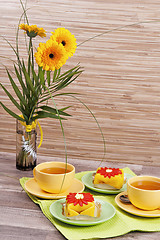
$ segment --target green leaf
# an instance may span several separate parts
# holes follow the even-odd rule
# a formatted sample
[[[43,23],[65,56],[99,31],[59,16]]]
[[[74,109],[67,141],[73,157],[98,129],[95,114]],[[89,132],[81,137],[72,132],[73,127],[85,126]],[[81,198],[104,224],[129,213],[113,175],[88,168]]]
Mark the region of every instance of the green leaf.
[[[71,73],[67,76],[65,76],[65,78],[60,81],[59,81],[55,83],[49,87],[49,91],[52,93],[62,89],[69,85],[71,82],[75,81],[75,80],[82,72],[83,71],[80,71]],[[40,99],[45,98],[50,95],[49,94],[48,92],[47,94],[45,90],[45,94],[44,92]],[[72,79],[72,78],[74,75],[78,75],[77,76]]]
[[[49,87],[49,91],[52,93],[61,89],[67,86],[77,78],[83,71],[84,70],[79,70],[82,68],[78,66],[77,66],[73,68],[63,74],[59,77],[58,81],[51,83],[53,84]],[[41,97],[42,98],[40,99],[45,98],[49,95],[46,91],[45,89],[45,91]],[[78,76],[74,78],[73,78],[74,76]]]
[[[39,111],[34,114],[38,114],[32,118],[33,120],[33,121],[40,118],[48,118],[46,117],[52,118],[59,119],[59,118],[59,116],[58,116],[54,114],[43,111]],[[61,118],[60,116],[60,119],[64,120],[67,120],[65,118]]]
[[[33,84],[27,71],[26,70],[25,65],[23,60],[23,64],[22,69],[25,79],[28,84],[28,86],[29,86],[31,91],[34,93],[35,91]]]
[[[7,113],[8,113],[13,117],[19,120],[24,122],[25,120],[24,119],[20,117],[9,109],[1,102],[0,103],[1,105]]]
[[[57,74],[56,78],[58,78],[60,74],[61,70],[61,68],[59,68],[57,72]]]
[[[30,72],[31,60],[31,55],[29,51],[28,56],[29,54],[28,59],[28,74],[30,77]],[[29,47],[30,47],[30,46],[29,45]]]
[[[47,78],[48,86],[50,86],[50,71],[47,71]]]
[[[1,86],[10,99],[15,106],[21,111],[22,111],[21,107],[20,106],[12,96],[2,84],[0,83]]]
[[[62,111],[64,110],[55,110],[57,109],[47,106],[45,105],[40,107],[38,108],[42,108],[40,109],[44,110],[53,114],[57,114],[57,111],[58,111],[59,115],[72,116],[66,113]]]
[[[58,81],[52,83],[52,84],[49,88],[50,93],[53,94],[53,93],[62,89],[66,87],[76,79],[83,71],[84,70],[79,70],[82,68],[79,66],[77,66],[69,70],[60,76]],[[40,100],[39,103],[43,102],[51,98],[49,93],[46,92],[46,89],[45,92],[41,96],[39,100]]]
[[[39,75],[40,82],[44,90],[45,90],[46,86],[45,88],[45,82],[44,75],[45,71],[41,69],[43,68],[41,67],[40,66],[38,70],[39,70],[38,76]]]
[[[35,83],[36,89],[34,90],[36,90],[40,88],[40,83],[39,85],[38,77],[35,71],[34,70],[33,66],[31,64],[32,74],[35,81]]]
[[[53,82],[55,82],[58,78],[60,74],[61,70],[61,68],[57,70],[56,68],[54,71],[53,78]]]
[[[75,71],[80,68],[82,67],[78,66],[80,65],[76,66],[71,69],[60,75],[60,78],[63,78],[64,77],[75,70]]]
[[[84,71],[80,70],[82,71],[78,71],[79,69],[73,72],[70,72],[70,73],[62,78],[61,79],[61,75],[58,82],[55,82],[57,83],[49,88],[51,91],[52,88],[56,89],[56,87],[62,86],[66,84],[66,83],[70,81],[70,80],[74,75],[78,75],[78,76]],[[69,84],[74,81],[72,80]],[[75,78],[74,79],[75,81]]]
[[[8,71],[7,69],[7,73],[10,81],[15,92],[21,103],[25,105],[27,109],[28,107],[28,106],[25,100],[25,98],[24,98],[19,90],[19,89],[12,78],[9,72]]]
[[[57,69],[54,70],[53,78],[53,82],[55,82],[57,74]]]
[[[75,79],[82,73],[80,72],[79,74],[72,79],[71,80],[72,76],[70,76],[64,81],[60,84],[59,83],[58,87],[55,88],[55,91],[61,90],[62,89],[69,85],[71,82],[75,81]]]
[[[74,94],[79,95],[81,94],[78,93],[61,93],[53,95],[53,97],[64,95],[69,95],[71,94],[76,95]],[[41,97],[42,101],[41,99],[38,103],[39,104],[48,100],[51,98],[49,94],[48,98],[46,95],[46,98],[42,99]],[[51,92],[52,94],[52,91]]]
[[[19,73],[19,72],[16,67],[14,64],[15,72],[20,83],[24,93],[27,94],[27,89],[22,79],[22,77]]]
[[[73,106],[68,106],[64,108],[59,109],[62,111],[64,111],[70,108],[71,107]]]

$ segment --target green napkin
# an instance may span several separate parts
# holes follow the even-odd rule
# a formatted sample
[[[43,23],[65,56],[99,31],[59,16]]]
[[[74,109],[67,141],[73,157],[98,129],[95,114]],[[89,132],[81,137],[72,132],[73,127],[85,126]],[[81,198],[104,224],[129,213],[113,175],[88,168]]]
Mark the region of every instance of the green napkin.
[[[36,197],[32,195],[27,192],[29,196],[35,203],[39,205],[41,209],[44,214],[52,223],[67,239],[72,240],[90,239],[95,238],[109,238],[119,236],[127,233],[131,231],[146,231],[150,232],[155,231],[160,231],[160,218],[148,218],[135,216],[126,212],[122,210],[116,205],[115,200],[115,195],[107,195],[91,191],[92,194],[102,200],[110,203],[116,208],[116,212],[115,216],[111,219],[101,224],[86,227],[74,226],[63,223],[53,218],[49,210],[50,205],[57,200],[43,200]],[[24,188],[25,183],[29,178],[24,177],[19,180],[23,188]],[[76,174],[76,178],[81,180],[82,176],[88,172],[82,172]],[[132,175],[136,175],[128,168],[124,168],[124,172]]]

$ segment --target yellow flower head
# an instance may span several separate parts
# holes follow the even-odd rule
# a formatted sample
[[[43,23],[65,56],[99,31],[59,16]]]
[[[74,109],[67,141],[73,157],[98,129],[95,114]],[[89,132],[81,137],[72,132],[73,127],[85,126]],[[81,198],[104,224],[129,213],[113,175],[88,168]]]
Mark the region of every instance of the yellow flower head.
[[[53,71],[60,68],[65,64],[68,57],[64,48],[63,45],[58,44],[57,42],[50,39],[45,43],[40,43],[36,53],[34,54],[37,64],[45,70],[47,71],[51,70]]]
[[[63,46],[65,49],[69,57],[70,57],[75,53],[76,49],[76,38],[72,35],[70,31],[64,28],[59,28],[54,31],[56,32],[52,32],[52,36],[50,37],[53,41],[54,39],[59,44],[63,45]]]
[[[19,27],[21,29],[25,31],[29,37],[33,38],[37,36],[37,35],[41,37],[46,37],[45,30],[42,28],[38,28],[37,25],[20,24]]]

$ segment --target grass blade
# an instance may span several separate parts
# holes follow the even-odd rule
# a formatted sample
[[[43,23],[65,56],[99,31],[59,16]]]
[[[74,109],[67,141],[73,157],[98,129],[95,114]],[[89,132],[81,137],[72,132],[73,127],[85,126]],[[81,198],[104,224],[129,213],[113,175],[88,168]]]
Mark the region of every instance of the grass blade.
[[[96,122],[101,134],[103,142],[104,150],[103,156],[100,165],[102,163],[105,157],[106,153],[106,144],[104,136],[101,128],[97,120],[92,111],[88,108],[86,104],[78,98],[72,95],[69,95],[80,102],[90,113],[93,117]]]
[[[63,136],[65,148],[65,153],[66,163],[67,165],[67,150],[66,141],[65,137],[64,130],[61,119],[60,115],[59,115],[57,107],[52,95],[51,94],[49,90],[50,89],[47,89],[53,102],[56,109],[60,124]]]

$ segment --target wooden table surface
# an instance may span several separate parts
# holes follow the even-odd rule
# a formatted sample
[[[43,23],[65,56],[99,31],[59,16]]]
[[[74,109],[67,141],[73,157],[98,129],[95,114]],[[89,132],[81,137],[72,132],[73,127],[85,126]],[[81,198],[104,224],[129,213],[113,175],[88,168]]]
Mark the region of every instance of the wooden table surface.
[[[39,206],[32,202],[24,190],[23,192],[18,179],[22,177],[33,177],[32,171],[25,172],[17,170],[15,166],[15,154],[0,153],[0,208],[0,239],[7,240],[47,240],[61,240],[65,239],[64,237],[51,223],[43,214],[40,209]],[[132,232],[125,235],[119,237],[113,238],[117,240],[121,240],[125,239],[128,240],[132,239],[141,240],[156,240],[160,239],[160,232]],[[138,165],[128,164],[127,166],[138,175],[143,174],[148,174],[156,176],[159,176],[160,171],[160,167],[153,167],[142,165]],[[98,166],[100,162],[94,161],[82,161],[74,159],[68,159],[68,163],[74,164],[77,172],[89,170],[95,170]],[[64,161],[64,159],[49,157],[38,156],[38,163],[46,161]],[[107,166],[114,167],[114,163],[108,161]],[[126,165],[120,163],[115,167],[126,167]],[[106,163],[102,163],[102,166],[106,165]]]

